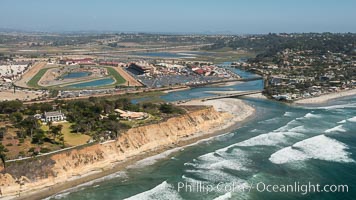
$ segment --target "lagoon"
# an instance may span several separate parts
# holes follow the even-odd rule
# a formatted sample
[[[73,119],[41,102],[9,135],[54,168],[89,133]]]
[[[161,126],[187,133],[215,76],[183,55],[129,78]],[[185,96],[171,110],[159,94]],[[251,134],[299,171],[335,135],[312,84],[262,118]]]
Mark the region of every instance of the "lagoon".
[[[86,77],[90,75],[90,72],[71,72],[67,74],[62,77],[64,79],[68,79],[77,78]]]
[[[104,78],[106,79],[102,79],[86,82],[75,84],[69,85],[65,87],[72,88],[78,88],[76,89],[80,88],[95,87],[99,87],[109,85],[114,83],[116,81],[112,78]]]

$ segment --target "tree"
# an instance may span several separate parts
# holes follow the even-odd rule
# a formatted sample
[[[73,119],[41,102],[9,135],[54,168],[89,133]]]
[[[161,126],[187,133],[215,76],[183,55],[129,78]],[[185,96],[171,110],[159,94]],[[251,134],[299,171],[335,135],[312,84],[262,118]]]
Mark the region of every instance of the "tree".
[[[4,147],[2,143],[0,143],[0,158],[3,164],[3,165],[5,169],[6,156],[5,152],[9,151]]]
[[[52,126],[53,122],[52,121],[48,121],[47,124],[47,125],[49,129],[50,130]]]
[[[45,136],[45,132],[41,129],[36,129],[32,138],[32,143],[37,144],[43,144],[43,143]]]
[[[10,115],[10,120],[14,123],[18,123],[22,121],[23,119],[23,114],[19,112],[15,112],[11,114]]]
[[[168,114],[173,113],[173,106],[170,104],[168,104],[164,103],[166,104],[161,104],[159,110],[163,113],[167,113]]]
[[[21,109],[23,105],[21,101],[16,100],[14,101],[8,101],[0,102],[0,113],[4,113],[9,114],[11,113],[20,111],[20,109]]]
[[[26,132],[26,134],[30,135],[31,139],[33,135],[35,130],[40,128],[40,123],[37,119],[32,116],[31,116],[29,117],[28,117],[20,122],[20,126],[24,128]]]
[[[53,135],[54,140],[55,140],[57,135],[61,135],[62,132],[61,132],[63,128],[63,125],[59,124],[61,125],[55,126],[51,126],[50,129]]]
[[[48,103],[42,103],[39,105],[41,112],[47,112],[53,110],[53,108],[52,104]]]
[[[109,116],[108,114],[108,119],[112,121],[118,120],[116,119],[118,118],[116,114],[110,114]]]
[[[5,127],[1,127],[0,130],[0,141],[2,141],[7,131],[7,128]]]

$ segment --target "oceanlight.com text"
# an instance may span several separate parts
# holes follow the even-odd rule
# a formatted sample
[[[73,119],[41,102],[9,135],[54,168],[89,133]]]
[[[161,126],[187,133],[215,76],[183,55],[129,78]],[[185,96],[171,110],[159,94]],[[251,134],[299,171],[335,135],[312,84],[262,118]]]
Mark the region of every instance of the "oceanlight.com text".
[[[310,182],[306,183],[308,184],[303,184],[298,182],[294,182],[294,184],[289,184],[285,185],[281,184],[280,185],[276,184],[267,184],[263,182],[258,182],[255,189],[259,192],[267,192],[272,193],[272,192],[276,193],[280,192],[283,193],[287,192],[298,193],[305,195],[309,193],[324,193],[322,192],[329,193],[346,193],[350,190],[349,189],[348,185],[343,185],[327,184],[323,185],[319,184],[314,184]]]
[[[178,182],[176,189],[180,192],[195,193],[211,193],[218,192],[216,193],[229,192],[235,193],[244,192],[249,193],[255,191],[259,192],[276,193],[298,193],[304,195],[311,193],[348,193],[349,189],[348,185],[336,184],[327,184],[323,185],[316,183],[314,184],[310,182],[306,183],[295,182],[291,184],[270,184],[263,182],[252,183],[244,182],[246,183],[236,182],[226,183],[222,182],[215,184],[211,184],[204,182]]]

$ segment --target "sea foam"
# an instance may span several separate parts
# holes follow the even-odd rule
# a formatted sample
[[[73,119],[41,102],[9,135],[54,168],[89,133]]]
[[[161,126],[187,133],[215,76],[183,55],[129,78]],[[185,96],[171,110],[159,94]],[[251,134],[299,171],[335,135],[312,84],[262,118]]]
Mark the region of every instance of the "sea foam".
[[[308,113],[303,117],[308,118],[318,118],[319,116],[315,114],[309,113]]]
[[[300,133],[294,132],[270,132],[268,133],[259,135],[236,144],[236,146],[274,146],[285,143],[290,137],[299,137],[304,136]]]
[[[61,199],[64,198],[70,194],[81,190],[85,188],[90,186],[94,187],[96,185],[93,185],[99,183],[103,182],[116,178],[122,178],[127,179],[128,177],[127,173],[123,171],[121,171],[114,173],[97,179],[81,184],[72,188],[61,191],[61,192],[51,196],[43,200],[57,199]]]
[[[336,140],[328,137],[324,135],[317,135],[319,136],[312,137],[294,144],[294,145],[284,148],[278,151],[271,155],[269,159],[272,163],[279,164],[283,164],[292,162],[301,161],[312,159],[316,159],[329,161],[340,162],[355,162],[349,157],[349,153],[346,150],[348,149],[347,145]]]
[[[232,196],[231,192],[229,192],[216,198],[213,199],[215,200],[227,200],[232,198]]]
[[[347,121],[352,122],[356,122],[356,116],[348,119],[347,120]]]
[[[336,123],[341,124],[347,123],[346,122],[346,120],[343,120]]]
[[[338,125],[338,126],[325,130],[325,133],[338,132],[346,132],[346,131],[343,127],[343,125]]]
[[[356,103],[349,103],[347,104],[334,105],[330,106],[318,107],[315,109],[327,109],[325,110],[336,109],[351,108],[356,108]]]
[[[170,200],[175,199],[179,200],[182,199],[177,191],[175,190],[173,185],[169,184],[165,181],[164,182],[149,190],[135,195],[125,199],[126,200],[138,200],[142,199],[147,200]]]
[[[283,116],[288,117],[292,117],[293,113],[291,112],[285,112]]]

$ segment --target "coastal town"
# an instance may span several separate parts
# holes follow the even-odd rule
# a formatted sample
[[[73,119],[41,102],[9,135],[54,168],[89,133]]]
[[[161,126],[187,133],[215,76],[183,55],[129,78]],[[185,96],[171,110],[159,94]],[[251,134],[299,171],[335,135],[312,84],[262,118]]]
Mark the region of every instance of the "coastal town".
[[[287,48],[274,49],[268,54],[261,54],[261,56],[244,62],[235,62],[233,65],[253,72],[262,75],[265,79],[265,94],[277,100],[293,101],[321,96],[322,95],[336,93],[353,89],[356,85],[356,67],[354,35],[350,34],[343,35],[317,34],[306,34],[302,35],[282,34],[281,35],[265,36],[264,37],[288,38],[290,40],[299,41],[305,45],[296,44],[292,44]],[[322,46],[317,49],[308,43],[327,41],[334,39],[335,46]],[[264,38],[255,38],[256,40]],[[344,40],[339,39],[344,38]]]

